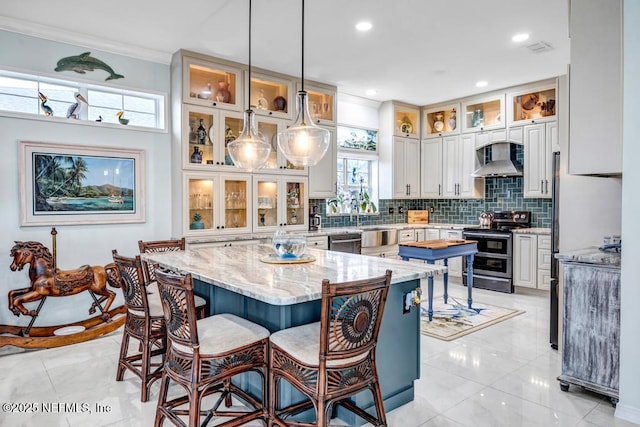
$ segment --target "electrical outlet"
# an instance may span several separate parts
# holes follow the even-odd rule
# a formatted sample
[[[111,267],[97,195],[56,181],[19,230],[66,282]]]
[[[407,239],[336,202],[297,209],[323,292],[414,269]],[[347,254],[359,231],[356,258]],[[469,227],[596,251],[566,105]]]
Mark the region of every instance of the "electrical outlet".
[[[400,214],[404,214],[404,208],[405,207],[401,206],[399,207],[398,208],[398,213]]]
[[[430,213],[434,213],[435,210],[434,207],[430,207],[429,211]]]
[[[394,214],[394,207],[389,207],[388,210],[389,214]]]

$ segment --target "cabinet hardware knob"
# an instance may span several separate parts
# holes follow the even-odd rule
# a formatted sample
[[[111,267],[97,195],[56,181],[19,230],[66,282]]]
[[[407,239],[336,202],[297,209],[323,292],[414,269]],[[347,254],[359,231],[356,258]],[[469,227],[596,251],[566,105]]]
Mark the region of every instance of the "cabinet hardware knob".
[[[541,193],[544,193],[544,180],[541,180]]]
[[[216,226],[216,229],[220,229],[220,226]]]
[[[269,114],[270,115],[272,115],[274,113],[270,111]]]
[[[226,226],[221,226],[221,229],[224,229],[225,227]]]
[[[212,106],[216,106],[217,104],[218,103],[214,102],[213,101]]]

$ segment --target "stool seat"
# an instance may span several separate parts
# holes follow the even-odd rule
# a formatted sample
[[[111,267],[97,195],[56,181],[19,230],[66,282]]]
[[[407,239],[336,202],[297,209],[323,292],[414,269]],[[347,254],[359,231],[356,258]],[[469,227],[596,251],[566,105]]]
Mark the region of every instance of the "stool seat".
[[[269,331],[263,327],[247,320],[231,314],[220,314],[197,320],[198,336],[200,344],[199,350],[201,357],[209,357],[218,355],[229,352],[241,347],[254,344],[269,337]],[[172,342],[172,347],[176,349],[187,353],[191,353],[192,349],[191,347]]]

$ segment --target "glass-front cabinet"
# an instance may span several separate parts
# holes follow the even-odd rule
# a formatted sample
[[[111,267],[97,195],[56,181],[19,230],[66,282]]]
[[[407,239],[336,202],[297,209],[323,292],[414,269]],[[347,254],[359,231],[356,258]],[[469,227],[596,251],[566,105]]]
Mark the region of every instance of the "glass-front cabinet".
[[[253,212],[254,232],[263,231],[267,232],[279,229],[294,230],[308,230],[308,205],[307,188],[308,180],[303,178],[283,176],[253,175],[253,200],[254,208]]]
[[[393,101],[393,107],[394,131],[394,135],[404,137],[418,139],[420,136],[420,111],[418,107],[403,104]]]
[[[242,69],[221,63],[206,61],[188,57],[184,57],[183,66],[184,77],[183,82],[183,102],[204,106],[243,111],[243,100]]]
[[[508,120],[510,126],[532,124],[555,120],[556,116],[557,87],[555,80],[553,82],[529,87],[516,91],[507,93],[508,105]]]
[[[461,107],[461,117],[457,117],[462,123],[462,132],[480,131],[501,128],[505,128],[505,96],[503,92],[499,94],[478,98],[473,98],[462,102]]]
[[[308,93],[307,98],[308,98],[309,112],[316,124],[328,126],[335,126],[336,122],[336,88],[332,86],[324,85],[316,83],[305,83],[304,90]],[[295,102],[296,93],[291,101],[294,102],[292,114],[295,116],[297,114]],[[296,89],[302,89],[299,81]]]
[[[251,85],[251,97],[250,102],[253,107],[257,115],[268,116],[286,119],[291,119],[295,110],[295,98],[293,95],[293,80],[282,77],[265,73],[252,73],[250,85]]]
[[[422,133],[422,138],[425,139],[444,136],[451,134],[456,134],[460,132],[460,126],[458,120],[458,113],[460,110],[460,103],[455,103],[453,104],[443,105],[429,108],[423,110],[422,121],[423,128]]]
[[[235,234],[252,232],[251,214],[252,210],[251,183],[250,175],[238,174],[222,175],[224,174],[185,173],[183,181],[185,187],[183,190],[185,195],[189,199],[185,202],[184,223],[184,236],[196,236],[218,234]]]
[[[307,168],[293,165],[278,148],[277,139],[277,133],[283,131],[290,122],[285,120],[268,117],[263,117],[257,116],[256,120],[259,132],[263,134],[272,147],[270,155],[266,164],[261,170],[261,172],[274,172],[285,171],[288,173],[299,175],[307,175]]]

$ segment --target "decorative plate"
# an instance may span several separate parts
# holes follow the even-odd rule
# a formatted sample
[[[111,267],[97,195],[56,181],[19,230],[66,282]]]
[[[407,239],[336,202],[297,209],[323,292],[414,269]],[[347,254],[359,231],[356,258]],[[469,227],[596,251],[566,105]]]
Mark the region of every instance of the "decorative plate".
[[[412,133],[413,127],[411,123],[409,122],[402,122],[400,125],[400,129],[401,133]]]
[[[441,132],[444,128],[444,123],[441,121],[435,121],[434,124],[434,128],[437,132]]]
[[[285,258],[281,257],[276,254],[268,254],[260,257],[260,261],[271,264],[297,264],[314,262],[316,259],[314,255],[304,254],[298,257],[291,257]]]

